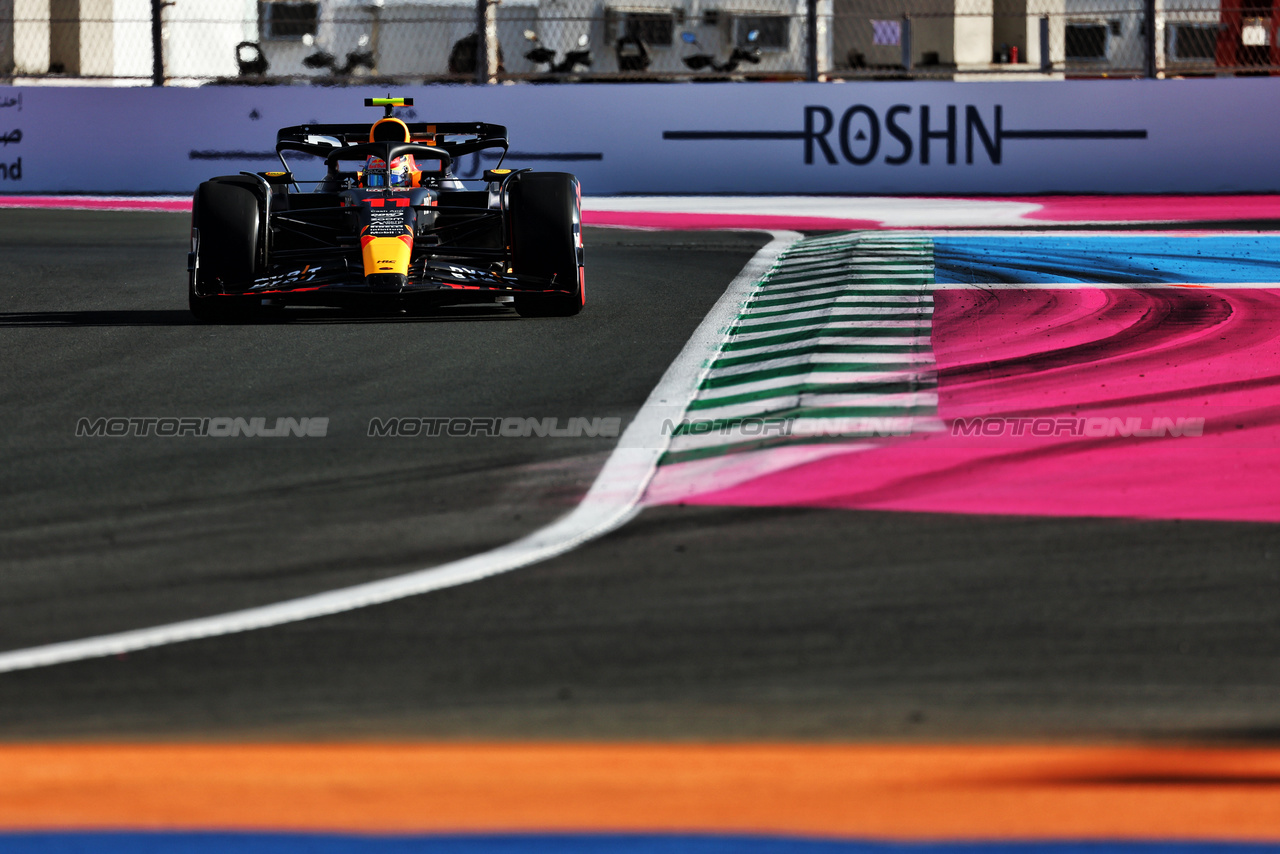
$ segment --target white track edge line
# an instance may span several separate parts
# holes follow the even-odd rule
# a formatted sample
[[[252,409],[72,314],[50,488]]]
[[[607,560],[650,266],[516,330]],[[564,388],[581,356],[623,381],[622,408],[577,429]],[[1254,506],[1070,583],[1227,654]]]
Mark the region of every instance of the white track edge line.
[[[507,545],[467,558],[397,576],[258,607],[162,625],[0,653],[0,673],[23,670],[126,653],[181,642],[254,630],[340,613],[481,580],[561,555],[626,523],[638,513],[640,502],[670,439],[662,430],[663,423],[677,406],[682,413],[696,395],[710,360],[725,340],[725,331],[750,293],[783,251],[803,236],[793,231],[771,231],[771,241],[754,255],[707,314],[635,416],[579,506],[559,520]]]

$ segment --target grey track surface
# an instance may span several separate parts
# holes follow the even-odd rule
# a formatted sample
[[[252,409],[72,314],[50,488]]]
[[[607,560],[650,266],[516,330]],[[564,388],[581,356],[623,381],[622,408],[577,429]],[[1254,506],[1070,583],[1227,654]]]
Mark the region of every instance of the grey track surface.
[[[587,231],[589,309],[576,319],[521,319],[507,308],[451,309],[429,319],[360,318],[333,311],[299,310],[293,322],[242,326],[196,326],[185,307],[187,216],[175,214],[4,211],[0,220],[0,355],[7,367],[0,405],[0,449],[6,473],[0,503],[0,648],[9,649],[218,613],[410,571],[494,548],[546,524],[576,504],[613,446],[609,439],[369,438],[368,420],[400,416],[609,417],[631,418],[710,307],[766,237],[758,234],[717,233],[680,238],[614,230]],[[326,438],[75,438],[79,417],[329,417]]]
[[[811,510],[668,507],[647,510],[629,526],[556,560],[480,583],[324,619],[94,661],[0,676],[0,738],[741,738],[888,739],[1133,738],[1264,740],[1280,737],[1280,527],[1248,524],[999,518]],[[363,437],[362,418],[399,414],[609,415],[633,412],[702,315],[761,239],[738,235],[589,234],[591,311],[576,320],[529,323],[489,314],[424,323],[323,319],[281,326],[211,329],[189,326],[172,280],[180,275],[181,221],[170,216],[20,215],[2,219],[0,268],[7,285],[0,320],[7,375],[1,439],[7,472],[0,537],[0,640],[6,648],[224,609],[426,565],[501,543],[561,513],[587,485],[608,450],[598,440],[387,445]],[[240,440],[231,448],[166,440],[73,440],[74,416],[81,414],[330,414],[334,435],[314,447],[301,440]],[[47,233],[69,219],[80,235],[75,249],[44,258],[66,242]]]
[[[6,737],[295,738],[1025,739],[1168,738],[1182,740],[1270,740],[1280,735],[1280,606],[1272,595],[1280,575],[1280,530],[1260,525],[1033,519],[999,519],[839,511],[668,507],[648,510],[629,526],[564,557],[484,582],[343,615],[230,637],[0,677],[0,733]]]

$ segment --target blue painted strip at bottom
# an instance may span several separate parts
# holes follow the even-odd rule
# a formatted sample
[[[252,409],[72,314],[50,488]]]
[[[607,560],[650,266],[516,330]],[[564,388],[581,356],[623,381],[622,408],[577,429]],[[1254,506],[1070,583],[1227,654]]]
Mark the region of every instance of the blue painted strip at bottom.
[[[91,832],[87,833],[0,833],[0,850],[8,854],[278,854],[512,854],[1256,854],[1280,852],[1280,844],[1255,844],[1216,842],[1017,842],[901,843],[756,836],[688,835],[601,835],[593,834],[378,836],[262,833]]]

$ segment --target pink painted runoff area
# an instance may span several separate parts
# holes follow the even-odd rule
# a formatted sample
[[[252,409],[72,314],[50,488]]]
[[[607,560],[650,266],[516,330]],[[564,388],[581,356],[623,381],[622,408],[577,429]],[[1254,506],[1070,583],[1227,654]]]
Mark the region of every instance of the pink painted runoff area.
[[[959,217],[953,203],[940,210],[933,198],[896,199],[891,206],[877,206],[874,199],[860,199],[857,205],[844,205],[836,197],[816,197],[812,206],[788,205],[788,212],[715,210],[724,201],[711,196],[704,205],[693,197],[650,198],[644,210],[608,210],[609,199],[584,199],[583,221],[588,225],[665,230],[758,229],[839,230],[894,228],[986,227],[1049,222],[1084,224],[1262,220],[1280,218],[1280,196],[1088,196],[987,198],[970,200],[973,207]],[[104,196],[0,195],[0,208],[190,211],[190,198],[183,196],[138,197]],[[1010,212],[1002,202],[1026,207],[1025,211]],[[944,201],[962,203],[967,200],[951,198]]]
[[[882,227],[880,221],[818,216],[785,216],[668,211],[593,211],[588,208],[583,213],[583,224],[601,226],[661,230],[768,230],[773,229],[828,230],[877,229]],[[0,208],[135,211],[191,211],[191,200],[187,197],[59,196],[0,196]]]
[[[661,230],[789,230],[805,231],[873,230],[885,227],[880,221],[864,219],[849,219],[817,216],[649,211],[595,211],[585,208],[581,214],[584,225]]]
[[[1004,201],[1038,204],[1040,209],[1025,215],[1026,220],[1062,223],[1234,221],[1280,218],[1280,195],[1223,195],[1219,196],[1111,196],[1011,197]]]
[[[191,199],[187,197],[74,196],[0,196],[0,208],[135,211],[165,211],[184,212],[191,210]]]
[[[1280,289],[1083,289],[937,290],[933,340],[939,376],[939,415],[948,425],[946,432],[883,440],[874,449],[858,448],[711,491],[686,490],[680,501],[700,505],[794,506],[954,513],[1280,521]],[[1130,426],[1149,429],[1162,419],[1205,419],[1202,435],[1124,436]],[[957,419],[1041,419],[986,423],[990,436],[956,434]],[[1114,435],[1080,435],[1086,422],[1092,432],[1112,431]],[[1057,435],[1029,435],[1051,425]]]
[[[879,229],[882,223],[874,220],[811,216],[733,214],[669,211],[593,211],[588,208],[583,213],[583,222],[588,225],[660,230],[768,230],[773,229],[828,230]],[[162,211],[185,212],[191,210],[191,200],[187,197],[61,196],[0,196],[0,208],[135,211]]]

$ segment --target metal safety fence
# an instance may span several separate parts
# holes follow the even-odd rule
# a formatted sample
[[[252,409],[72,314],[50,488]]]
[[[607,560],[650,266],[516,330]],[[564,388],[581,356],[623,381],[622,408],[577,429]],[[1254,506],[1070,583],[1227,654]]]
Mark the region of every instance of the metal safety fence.
[[[1276,46],[1280,11],[1265,0],[490,0],[0,0],[0,80],[16,83],[96,82],[141,85],[259,84],[308,82],[317,84],[542,81],[638,81],[754,79],[954,79],[1269,75],[1280,72],[1280,51]]]

